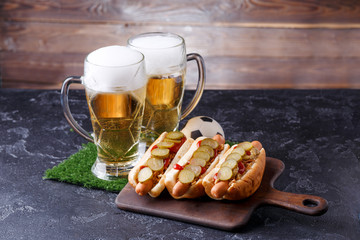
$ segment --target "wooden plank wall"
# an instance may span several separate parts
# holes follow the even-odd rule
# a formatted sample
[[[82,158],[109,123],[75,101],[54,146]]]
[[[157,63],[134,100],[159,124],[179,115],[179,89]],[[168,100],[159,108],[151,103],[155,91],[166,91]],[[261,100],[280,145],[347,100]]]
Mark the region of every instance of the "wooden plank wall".
[[[219,88],[223,89],[280,88],[360,88],[360,1],[354,0],[185,0],[132,0],[56,0],[52,1],[40,0],[0,0],[0,79],[4,88],[23,88],[58,89],[66,75],[81,75],[86,54],[100,47],[116,44],[124,45],[130,36],[144,32],[161,31],[172,32],[182,35],[186,40],[188,52],[198,52],[204,57],[207,67],[207,89]],[[196,84],[196,67],[189,63],[187,88],[193,88]]]

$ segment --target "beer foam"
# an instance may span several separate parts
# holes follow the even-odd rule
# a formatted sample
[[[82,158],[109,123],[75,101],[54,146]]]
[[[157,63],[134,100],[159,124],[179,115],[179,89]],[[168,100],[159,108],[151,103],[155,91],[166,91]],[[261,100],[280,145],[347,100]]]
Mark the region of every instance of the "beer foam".
[[[186,54],[185,45],[182,38],[176,35],[164,34],[158,34],[143,34],[129,40],[128,46],[141,52],[145,55],[145,59],[146,67],[148,75],[170,74],[176,72],[181,72],[185,68],[186,60]]]
[[[181,38],[168,36],[156,35],[152,36],[148,36],[144,35],[144,37],[132,39],[131,45],[141,48],[146,49],[156,49],[169,48],[177,46],[182,44],[183,40]]]
[[[140,88],[146,85],[147,79],[144,66],[143,55],[139,52],[124,46],[108,46],[96,50],[90,53],[85,60],[84,69],[84,82],[85,86],[96,91],[106,92],[123,91],[132,91]]]

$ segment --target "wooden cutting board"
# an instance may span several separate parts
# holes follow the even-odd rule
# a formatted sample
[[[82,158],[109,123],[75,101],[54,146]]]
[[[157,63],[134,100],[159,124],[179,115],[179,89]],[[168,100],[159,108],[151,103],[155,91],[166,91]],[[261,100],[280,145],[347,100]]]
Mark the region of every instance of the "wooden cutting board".
[[[318,196],[299,194],[284,192],[274,189],[274,182],[284,170],[284,163],[280,160],[271,157],[267,157],[265,171],[262,182],[258,190],[250,197],[244,200],[238,201],[216,201],[207,197],[203,197],[198,199],[186,199],[176,200],[171,197],[166,190],[157,198],[153,198],[147,195],[143,196],[137,195],[131,185],[127,184],[124,188],[118,195],[115,202],[120,209],[182,221],[230,231],[240,227],[246,224],[254,210],[262,205],[272,205],[277,206],[308,215],[319,215],[323,214],[327,211],[328,205],[326,200]]]

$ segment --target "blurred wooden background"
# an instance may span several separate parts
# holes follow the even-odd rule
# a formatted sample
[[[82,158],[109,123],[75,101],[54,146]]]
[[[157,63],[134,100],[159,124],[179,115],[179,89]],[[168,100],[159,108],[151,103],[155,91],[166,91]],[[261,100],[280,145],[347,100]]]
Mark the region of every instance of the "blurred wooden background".
[[[53,0],[0,0],[0,79],[2,88],[22,88],[59,89],[65,77],[71,75],[81,75],[83,71],[83,61],[87,53],[104,46],[117,44],[124,45],[129,37],[143,32],[162,31],[177,33],[185,38],[188,52],[198,52],[204,57],[207,67],[207,89],[219,88],[226,89],[241,88],[360,88],[360,1],[356,0],[209,0],[151,0]],[[189,64],[187,88],[192,88],[196,85],[197,74],[194,64]]]

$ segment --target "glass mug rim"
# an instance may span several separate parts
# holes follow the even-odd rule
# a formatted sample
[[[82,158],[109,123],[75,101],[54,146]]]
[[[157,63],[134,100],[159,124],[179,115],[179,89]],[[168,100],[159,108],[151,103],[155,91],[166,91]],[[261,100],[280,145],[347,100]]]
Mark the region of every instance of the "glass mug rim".
[[[185,45],[185,41],[184,38],[177,34],[168,32],[146,32],[148,33],[143,33],[130,37],[127,41],[128,46],[130,46],[138,49],[155,50],[159,50],[175,48]],[[160,36],[167,37],[176,38],[180,40],[180,43],[175,44],[171,46],[165,47],[147,47],[139,46],[131,43],[136,39],[145,37],[149,37],[150,36]]]
[[[112,69],[119,68],[124,68],[135,65],[140,64],[144,61],[145,57],[144,54],[139,51],[135,49],[132,49],[126,46],[115,45],[111,45],[111,46],[102,47],[95,50],[86,55],[85,60],[84,59],[85,64],[89,64],[93,66],[104,68],[108,68]],[[94,63],[89,60],[89,56],[100,50],[104,50],[106,48],[112,48],[115,47],[129,50],[134,52],[135,53],[140,54],[141,58],[138,58],[140,59],[129,64],[118,65],[108,66],[110,65],[100,64]]]

